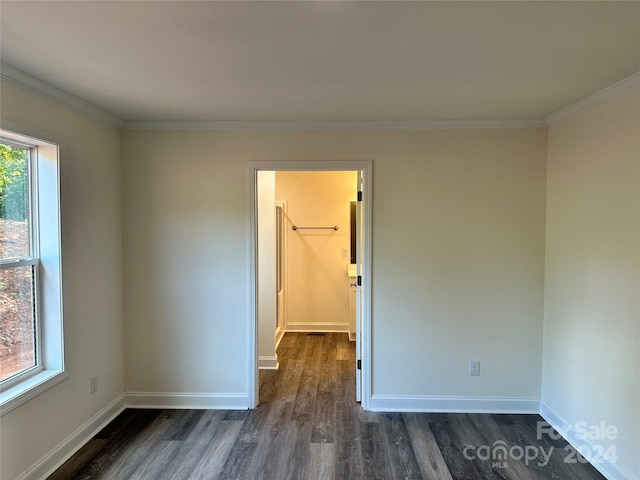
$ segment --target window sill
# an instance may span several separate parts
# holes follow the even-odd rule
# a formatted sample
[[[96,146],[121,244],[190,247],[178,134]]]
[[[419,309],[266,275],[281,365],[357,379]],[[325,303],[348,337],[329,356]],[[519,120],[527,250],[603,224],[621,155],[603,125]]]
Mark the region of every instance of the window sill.
[[[64,371],[60,370],[44,370],[5,390],[0,391],[0,417],[1,417],[44,392],[67,378],[68,374]]]

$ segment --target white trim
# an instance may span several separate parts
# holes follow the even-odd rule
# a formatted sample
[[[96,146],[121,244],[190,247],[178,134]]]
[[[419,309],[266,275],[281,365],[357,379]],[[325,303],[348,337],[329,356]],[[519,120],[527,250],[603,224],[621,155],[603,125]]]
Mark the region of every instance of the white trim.
[[[53,138],[51,134],[5,120],[1,120],[0,136],[4,139],[22,144],[26,147],[37,147],[37,154],[32,160],[33,195],[31,208],[32,220],[37,237],[34,247],[39,258],[36,292],[37,341],[39,345],[38,373],[27,373],[5,383],[0,390],[0,417],[57,384],[68,376],[64,371],[64,347],[62,261],[60,208],[60,165],[62,142],[60,137]]]
[[[478,397],[456,396],[430,396],[408,395],[389,395],[375,394],[371,396],[370,411],[391,412],[427,412],[450,413],[493,413],[530,414],[539,412],[539,399],[522,397]]]
[[[248,391],[248,406],[253,409],[258,406],[259,384],[258,361],[258,344],[257,340],[258,330],[257,274],[258,256],[258,250],[257,235],[258,229],[257,202],[258,170],[249,166],[249,183],[248,190],[250,194],[249,197],[249,226],[248,277],[247,287],[248,291],[248,337],[247,341],[248,349],[248,379],[247,383]]]
[[[98,412],[91,418],[77,429],[68,437],[59,444],[30,468],[15,480],[37,480],[46,478],[50,475],[90,440],[102,429],[125,409],[124,399],[124,395],[120,395]]]
[[[279,365],[277,355],[273,356],[259,356],[258,365],[260,370],[279,370]]]
[[[248,408],[248,395],[243,393],[189,393],[167,392],[128,392],[125,397],[125,404],[127,408],[175,409],[205,409],[228,410],[244,410]]]
[[[370,163],[366,168],[362,168],[363,174],[362,178],[363,198],[363,220],[364,225],[362,241],[363,249],[363,260],[359,263],[363,267],[362,276],[362,303],[360,341],[361,369],[360,377],[361,405],[364,410],[371,410],[372,384],[372,340],[371,336],[372,330],[372,246],[373,232],[372,228],[373,216],[373,179],[372,164]]]
[[[307,332],[330,333],[348,333],[350,326],[346,323],[316,323],[294,322],[289,322],[287,325],[287,332]]]
[[[444,120],[410,120],[388,121],[375,120],[347,121],[166,121],[123,121],[122,128],[128,130],[183,131],[229,131],[252,132],[299,132],[322,131],[326,132],[373,131],[411,131],[465,129],[525,128],[546,127],[545,119],[446,119]]]
[[[277,350],[279,345],[286,332],[284,328],[277,327],[276,331],[275,346],[277,352]]]
[[[543,401],[541,399],[540,403],[539,414],[545,420],[570,444],[577,450],[582,452],[581,446],[588,446],[589,448],[585,449],[585,453],[598,452],[593,442],[587,439],[576,438],[576,431],[565,427],[572,424],[562,418],[559,414]],[[598,462],[594,462],[589,456],[585,455],[585,457],[593,467],[599,471],[603,476],[609,480],[640,480],[632,474],[622,470],[617,464],[602,459]]]
[[[545,117],[546,125],[552,126],[576,116],[601,104],[608,102],[633,90],[640,87],[640,71],[639,71],[582,99],[559,110]]]
[[[30,376],[25,375],[17,378],[15,384],[9,388],[3,388],[0,392],[0,417],[3,416],[63,381],[69,377],[68,373],[63,370],[50,370],[41,370],[37,374]]]
[[[253,171],[263,170],[276,171],[348,171],[369,170],[369,176],[372,162],[368,160],[339,160],[317,161],[281,160],[267,160],[263,161],[248,161],[249,168]]]
[[[61,90],[28,74],[5,63],[0,63],[0,79],[44,98],[99,121],[109,126],[116,128],[120,128],[124,125],[122,119],[93,104]]]
[[[367,206],[365,213],[365,249],[363,253],[363,259],[367,268],[363,273],[363,302],[362,359],[362,408],[367,410],[371,392],[371,337],[370,333],[371,325],[371,276],[372,200],[372,162],[367,160],[347,160],[343,161],[248,161],[249,201],[250,212],[249,219],[249,281],[247,286],[249,295],[248,318],[248,363],[249,409],[257,406],[259,389],[258,380],[257,327],[257,305],[256,290],[257,248],[256,244],[257,222],[256,186],[257,182],[257,172],[261,170],[280,171],[364,171],[364,200]]]
[[[34,141],[39,142],[38,141],[56,145],[63,151],[67,142],[64,137],[47,131],[40,130],[36,128],[15,122],[4,118],[0,118],[0,130],[5,130],[11,133],[11,134],[7,136],[1,135],[5,139],[15,143],[21,143],[26,147],[33,146]],[[42,143],[37,143],[36,146],[40,146]]]

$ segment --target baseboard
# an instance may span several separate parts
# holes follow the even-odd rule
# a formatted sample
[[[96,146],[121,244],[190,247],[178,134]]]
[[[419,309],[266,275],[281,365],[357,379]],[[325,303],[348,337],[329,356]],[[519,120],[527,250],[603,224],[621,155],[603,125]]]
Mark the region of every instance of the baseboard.
[[[248,409],[248,394],[190,393],[156,392],[128,392],[125,397],[125,404],[127,408],[178,409],[207,409],[230,410],[241,410]]]
[[[599,452],[601,449],[590,440],[576,437],[576,430],[566,427],[572,424],[565,420],[542,400],[540,404],[539,414],[570,444],[577,450],[588,454],[592,452]],[[635,476],[622,470],[616,463],[600,458],[594,461],[593,455],[584,455],[591,465],[595,468],[608,480],[640,480]]]
[[[348,332],[349,340],[350,341],[355,342],[356,340],[356,333],[354,332]]]
[[[280,367],[277,359],[277,355],[273,356],[259,356],[258,363],[258,368],[265,370],[276,370]]]
[[[348,332],[350,327],[349,324],[331,323],[295,323],[287,322],[287,332],[321,332],[325,333],[342,332]]]
[[[97,413],[24,473],[15,480],[38,480],[46,478],[50,475],[82,447],[111,421],[125,409],[124,395],[120,395]]]
[[[530,414],[539,412],[539,400],[535,398],[515,397],[474,397],[452,396],[413,396],[407,395],[403,396],[381,395],[373,394],[369,402],[369,410],[383,412],[427,412],[450,413],[517,413]]]

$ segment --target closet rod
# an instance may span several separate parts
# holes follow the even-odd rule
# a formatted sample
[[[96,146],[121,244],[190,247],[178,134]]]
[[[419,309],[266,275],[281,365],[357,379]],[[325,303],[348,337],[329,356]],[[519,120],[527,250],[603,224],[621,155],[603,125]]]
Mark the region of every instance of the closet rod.
[[[336,231],[340,228],[336,225],[332,226],[299,226],[293,225],[292,228],[293,231],[305,229],[318,230],[332,230]]]

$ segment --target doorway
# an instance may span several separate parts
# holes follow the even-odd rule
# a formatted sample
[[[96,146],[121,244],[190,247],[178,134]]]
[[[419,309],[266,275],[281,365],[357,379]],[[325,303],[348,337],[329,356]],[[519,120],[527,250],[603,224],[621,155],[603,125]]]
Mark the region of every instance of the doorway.
[[[351,172],[356,182],[353,192],[358,199],[358,262],[355,266],[355,276],[358,280],[353,286],[356,308],[356,330],[355,334],[357,357],[355,364],[357,398],[361,401],[363,409],[368,409],[371,389],[370,374],[370,361],[371,249],[371,162],[363,161],[327,162],[307,162],[303,161],[267,162],[250,162],[250,223],[251,235],[250,276],[249,355],[248,362],[249,408],[255,408],[259,402],[259,376],[258,369],[260,361],[264,361],[264,357],[260,357],[258,349],[261,329],[264,335],[264,327],[259,324],[260,295],[264,295],[264,288],[260,289],[260,276],[265,274],[274,279],[273,283],[279,282],[275,274],[276,270],[275,253],[270,253],[274,258],[261,266],[260,245],[258,235],[260,218],[266,211],[269,218],[276,218],[276,199],[274,195],[268,208],[258,206],[265,195],[259,190],[260,178],[275,177],[276,173],[313,172]],[[324,229],[328,231],[337,225],[309,223],[304,218],[294,219],[290,218],[286,227],[300,235],[304,233],[302,227],[312,227],[304,231],[308,240],[316,236],[315,240],[331,238]],[[348,242],[341,252],[348,263],[352,253],[348,250],[350,219],[342,224]],[[274,220],[273,250],[268,246],[270,252],[276,252],[275,224]],[[305,331],[305,327],[298,322],[291,330]],[[349,288],[346,268],[344,269],[345,289]],[[344,206],[348,217],[350,206],[348,200]],[[272,309],[275,311],[275,289]],[[278,368],[276,359],[273,368]],[[317,325],[309,330],[317,330]]]

